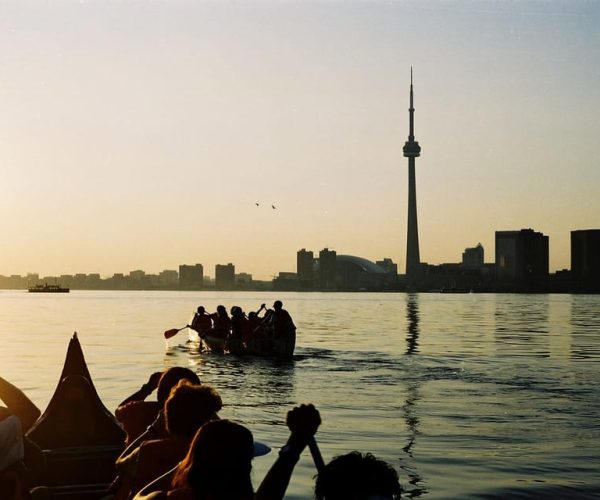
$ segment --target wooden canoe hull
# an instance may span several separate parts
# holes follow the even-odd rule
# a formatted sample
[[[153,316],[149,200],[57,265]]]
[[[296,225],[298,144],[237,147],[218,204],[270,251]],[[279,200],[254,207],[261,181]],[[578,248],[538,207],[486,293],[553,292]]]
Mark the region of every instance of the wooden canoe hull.
[[[63,369],[56,390],[45,411],[27,434],[28,438],[42,449],[46,462],[45,470],[36,475],[40,477],[40,484],[47,486],[66,486],[103,483],[110,483],[116,474],[115,460],[124,448],[125,434],[114,417],[103,404],[95,388],[82,352],[81,346],[75,333],[69,344]]]
[[[294,353],[296,341],[296,333],[295,328],[290,328],[289,330],[280,335],[275,335],[271,332],[266,332],[256,335],[247,343],[230,339],[226,339],[208,334],[203,334],[202,339],[203,343],[210,351],[223,353],[224,352],[242,355],[248,355],[264,357],[270,357],[276,359],[291,359]]]

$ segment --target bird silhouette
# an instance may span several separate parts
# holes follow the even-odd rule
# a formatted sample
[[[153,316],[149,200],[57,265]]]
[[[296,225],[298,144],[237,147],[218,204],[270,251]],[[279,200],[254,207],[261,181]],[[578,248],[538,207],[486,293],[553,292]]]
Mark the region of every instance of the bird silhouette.
[[[272,207],[272,209],[276,209],[277,208],[273,205],[271,205]]]
[[[258,206],[259,206],[259,203],[256,202],[255,205]]]

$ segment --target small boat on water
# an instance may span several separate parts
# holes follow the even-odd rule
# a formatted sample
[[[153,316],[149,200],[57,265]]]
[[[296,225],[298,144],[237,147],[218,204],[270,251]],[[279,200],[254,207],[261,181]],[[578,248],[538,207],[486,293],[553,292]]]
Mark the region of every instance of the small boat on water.
[[[42,285],[40,284],[28,288],[28,293],[69,293],[71,289],[64,287],[59,286],[61,285],[55,284],[50,284],[46,283]]]
[[[27,434],[28,438],[42,450],[45,460],[45,467],[43,471],[37,471],[36,476],[40,477],[39,483],[33,486],[47,486],[48,499],[93,500],[101,498],[106,494],[106,489],[116,474],[115,461],[124,448],[125,433],[109,410],[103,404],[95,388],[82,351],[76,332],[69,343],[64,365],[57,387],[45,411]]]

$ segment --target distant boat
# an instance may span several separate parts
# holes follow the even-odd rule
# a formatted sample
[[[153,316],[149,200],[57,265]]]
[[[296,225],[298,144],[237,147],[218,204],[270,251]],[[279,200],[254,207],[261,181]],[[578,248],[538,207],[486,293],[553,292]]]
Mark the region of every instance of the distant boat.
[[[71,289],[59,286],[58,284],[48,284],[46,283],[42,285],[36,285],[28,288],[29,293],[69,293]]]

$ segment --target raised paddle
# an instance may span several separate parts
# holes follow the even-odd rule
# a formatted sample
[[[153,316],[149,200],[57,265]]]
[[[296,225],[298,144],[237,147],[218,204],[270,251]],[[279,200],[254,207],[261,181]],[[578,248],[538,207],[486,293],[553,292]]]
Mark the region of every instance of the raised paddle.
[[[178,332],[182,330],[190,327],[190,325],[185,325],[184,327],[180,328],[176,328],[165,331],[164,334],[165,339],[167,339],[171,338],[177,334]]]
[[[325,469],[325,464],[317,444],[314,436],[309,439],[308,445],[314,462],[314,463],[318,473],[320,473]]]

